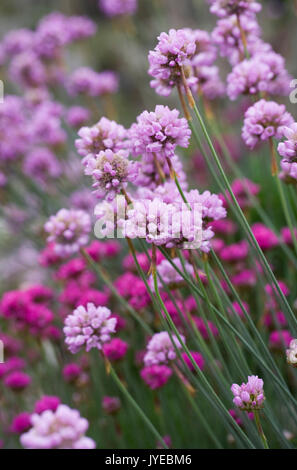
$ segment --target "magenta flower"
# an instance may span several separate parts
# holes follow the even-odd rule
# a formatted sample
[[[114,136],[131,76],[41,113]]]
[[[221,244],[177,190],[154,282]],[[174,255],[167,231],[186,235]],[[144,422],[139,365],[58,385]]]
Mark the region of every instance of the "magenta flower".
[[[52,396],[44,395],[42,398],[35,403],[34,412],[35,413],[40,414],[47,410],[56,411],[61,402],[60,398],[56,396]]]
[[[166,384],[170,378],[172,374],[172,370],[168,366],[155,364],[156,365],[147,366],[142,369],[140,373],[141,377],[146,384],[153,390],[160,388]]]
[[[85,348],[87,352],[94,348],[101,350],[103,343],[110,341],[110,335],[115,332],[116,322],[116,318],[111,317],[111,311],[106,307],[96,307],[93,303],[88,303],[86,308],[81,306],[74,310],[72,314],[68,315],[65,321],[65,325],[63,330],[65,335],[65,341],[71,353],[75,354],[81,349]]]
[[[279,244],[279,241],[275,233],[270,229],[263,224],[259,222],[252,225],[251,227],[253,234],[255,237],[261,249],[264,250],[272,249],[273,248]]]
[[[126,354],[128,349],[128,343],[124,341],[119,338],[114,338],[109,342],[104,344],[102,350],[103,348],[103,354],[111,361],[117,361],[123,359],[123,358]]]
[[[154,78],[151,82],[151,87],[155,89],[157,93],[164,96],[168,96],[174,87],[182,84],[181,71],[181,66],[191,66],[191,61],[196,51],[196,45],[195,38],[191,32],[191,30],[184,29],[174,30],[176,29],[171,29],[168,34],[163,31],[158,38],[158,43],[154,50],[149,52],[148,61],[149,59],[149,68],[148,73]],[[189,86],[193,85],[198,81],[191,75],[186,78]]]
[[[166,331],[154,334],[150,340],[147,346],[147,351],[144,358],[144,362],[146,366],[149,366],[162,364],[166,364],[176,359],[176,352],[174,348],[181,349],[182,345],[181,344],[175,335],[172,335],[172,341],[169,335]],[[181,335],[180,335],[183,342],[185,341],[185,338]]]
[[[205,361],[203,357],[200,353],[195,351],[191,351],[191,355],[194,360],[200,369],[203,370],[205,363]],[[188,355],[184,352],[182,353],[182,357],[186,364],[189,369],[193,372],[195,371],[195,369]]]
[[[5,377],[4,382],[5,386],[10,389],[14,391],[21,391],[25,389],[30,385],[32,381],[31,377],[27,374],[23,372],[19,371],[15,371],[10,373]]]
[[[50,410],[44,411],[41,415],[37,414],[33,414],[31,418],[32,428],[26,433],[22,434],[20,440],[23,447],[29,449],[91,449],[95,448],[95,442],[91,439],[85,436],[88,426],[88,421],[80,416],[79,411],[70,408],[66,405],[60,404],[55,411]]]
[[[263,385],[263,380],[258,378],[258,376],[251,375],[253,376],[248,376],[248,382],[241,385],[233,384],[231,390],[234,396],[233,403],[242,410],[250,412],[254,410],[258,410],[262,408],[264,403],[265,398],[264,394]]]
[[[154,112],[145,111],[137,117],[137,123],[133,124],[129,132],[133,155],[145,154],[151,161],[153,158],[153,153],[157,155],[158,159],[162,160],[166,157],[172,157],[177,146],[188,148],[191,132],[185,118],[179,118],[179,111],[175,109],[171,110],[168,106],[157,105]]]
[[[256,56],[252,58],[244,60],[235,66],[227,78],[227,93],[230,99],[233,100],[237,99],[239,95],[245,94],[246,95],[254,95],[264,91],[267,91],[269,86],[269,82],[274,76],[274,75],[270,68],[260,57]]]
[[[62,168],[60,163],[53,152],[47,148],[43,147],[34,149],[26,155],[23,165],[24,172],[38,183],[44,184],[54,179],[56,179],[60,176],[62,172]]]
[[[136,12],[137,8],[137,0],[99,0],[99,7],[106,16],[111,17],[125,15],[132,15]]]
[[[66,121],[70,127],[76,128],[80,128],[82,126],[89,120],[91,115],[90,111],[86,108],[81,106],[73,106],[68,109],[68,110],[65,117]]]
[[[21,434],[27,431],[31,428],[31,416],[28,412],[23,412],[15,416],[10,427],[10,431],[13,433],[17,434]]]
[[[45,231],[49,233],[47,240],[49,243],[53,242],[56,253],[62,257],[66,257],[76,252],[88,243],[90,230],[91,230],[91,220],[89,215],[84,211],[72,209],[69,210],[65,209],[60,209],[56,215],[51,216],[44,226]]]
[[[286,110],[285,106],[272,101],[267,101],[262,99],[253,105],[246,111],[242,133],[242,137],[248,147],[252,149],[260,142],[266,141],[272,137],[279,139],[282,137],[283,129],[293,123],[293,118]]]

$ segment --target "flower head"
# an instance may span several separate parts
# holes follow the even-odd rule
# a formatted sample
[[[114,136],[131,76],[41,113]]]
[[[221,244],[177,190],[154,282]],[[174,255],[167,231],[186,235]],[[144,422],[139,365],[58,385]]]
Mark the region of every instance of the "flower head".
[[[191,61],[196,51],[196,42],[191,30],[184,29],[174,30],[176,29],[171,29],[168,34],[163,31],[158,38],[158,43],[154,50],[149,52],[148,61],[149,59],[149,68],[148,73],[154,78],[151,82],[151,87],[155,89],[157,93],[164,96],[168,96],[171,92],[174,86],[180,85],[182,81],[181,72],[181,67],[191,67]],[[189,86],[196,84],[196,80],[190,73],[187,80]]]
[[[157,389],[165,385],[168,381],[172,374],[172,370],[168,366],[155,364],[156,365],[147,366],[142,369],[140,373],[141,377],[146,384],[153,390]]]
[[[32,428],[26,433],[22,434],[20,439],[23,447],[29,449],[90,449],[95,448],[95,442],[84,435],[88,427],[88,421],[80,416],[79,411],[70,408],[66,405],[60,404],[55,411],[47,410],[40,414],[33,414],[31,417]]]
[[[65,320],[65,325],[63,330],[66,338],[65,341],[71,353],[76,354],[80,349],[85,348],[87,352],[94,348],[101,350],[103,343],[110,341],[110,335],[115,332],[116,322],[117,322],[116,318],[111,317],[111,311],[106,307],[101,306],[97,307],[92,303],[88,303],[86,308],[81,305],[73,311],[73,313],[67,316]]]
[[[158,364],[166,364],[171,362],[176,358],[176,354],[175,347],[181,349],[182,345],[181,344],[175,335],[172,335],[172,341],[167,331],[158,333],[154,334],[150,340],[147,346],[147,351],[144,357],[144,362],[146,366],[150,366]],[[183,342],[185,341],[184,336],[180,335]]]
[[[179,111],[175,109],[171,110],[168,106],[157,105],[154,112],[145,111],[137,117],[137,123],[132,125],[129,133],[133,155],[145,154],[151,161],[155,153],[159,159],[164,160],[165,157],[172,157],[177,146],[188,148],[191,133],[186,118],[179,118]]]
[[[47,241],[55,243],[55,250],[57,254],[65,257],[77,252],[80,248],[88,243],[90,230],[91,230],[91,223],[90,216],[84,211],[72,209],[69,210],[65,209],[60,209],[57,214],[50,217],[50,218],[44,227],[49,234]]]
[[[135,13],[137,9],[137,0],[99,0],[99,6],[102,11],[106,16],[111,17],[125,15],[131,15]]]
[[[286,110],[285,106],[272,101],[267,101],[262,99],[253,105],[246,111],[242,133],[242,137],[248,147],[252,149],[260,142],[266,141],[272,137],[279,139],[282,137],[283,128],[288,126],[293,123],[293,118]]]
[[[264,403],[265,398],[264,394],[263,385],[263,380],[258,378],[258,376],[251,375],[253,376],[248,376],[248,382],[241,385],[235,384],[232,385],[231,390],[234,396],[233,403],[242,410],[250,412],[254,410],[258,410],[262,408]]]
[[[80,138],[75,141],[75,143],[78,153],[84,157],[83,162],[87,162],[88,158],[96,156],[101,151],[109,149],[116,152],[126,147],[127,132],[123,126],[118,124],[114,121],[110,120],[103,116],[96,124],[91,127],[83,127],[79,130],[78,134]]]
[[[85,174],[92,176],[94,192],[97,198],[102,199],[106,196],[108,200],[113,200],[116,194],[120,193],[122,189],[126,187],[129,181],[134,181],[138,173],[138,163],[128,160],[126,151],[119,151],[115,154],[112,150],[108,149],[104,151],[100,151],[96,157],[89,157],[86,162],[85,170]]]

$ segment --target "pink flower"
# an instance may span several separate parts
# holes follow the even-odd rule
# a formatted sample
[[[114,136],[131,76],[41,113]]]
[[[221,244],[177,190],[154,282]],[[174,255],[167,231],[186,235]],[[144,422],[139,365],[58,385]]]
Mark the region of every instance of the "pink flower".
[[[60,398],[55,396],[51,396],[45,395],[42,398],[35,403],[34,412],[38,414],[40,414],[47,410],[57,411],[56,410],[57,408],[61,402]]]
[[[242,410],[250,412],[254,410],[258,410],[262,408],[265,399],[263,387],[263,380],[258,378],[258,376],[251,375],[253,376],[248,376],[248,382],[241,385],[241,386],[234,383],[231,388],[231,390],[234,396],[233,403]]]
[[[65,325],[63,330],[66,337],[65,341],[71,353],[76,354],[80,349],[85,348],[87,352],[94,348],[101,350],[103,343],[110,341],[110,335],[115,332],[116,323],[116,319],[111,317],[111,312],[108,308],[99,306],[98,308],[93,303],[88,303],[86,308],[81,306],[74,310],[72,314],[67,316],[65,320]]]
[[[17,434],[21,434],[24,432],[28,431],[31,427],[31,416],[28,412],[23,412],[14,417],[14,418],[10,427],[10,431]]]
[[[91,449],[95,448],[95,442],[84,435],[88,427],[88,421],[80,416],[79,411],[71,409],[66,405],[60,404],[55,411],[47,410],[40,414],[33,414],[31,418],[32,428],[26,433],[22,434],[20,439],[23,447],[29,449]]]
[[[30,385],[32,381],[31,377],[27,374],[23,372],[19,371],[15,371],[10,373],[5,377],[4,382],[5,386],[10,389],[14,391],[21,391],[25,389]]]
[[[175,348],[181,349],[182,346],[176,336],[172,334],[172,341],[167,331],[164,331],[159,333],[155,333],[150,340],[147,346],[147,351],[144,358],[144,362],[146,366],[149,366],[162,364],[166,364],[176,359],[176,355]],[[181,335],[182,341],[185,341],[184,337]]]
[[[109,343],[105,343],[103,346],[103,353],[111,362],[120,360],[125,356],[128,349],[128,343],[127,343],[119,338],[113,338]]]
[[[81,366],[76,363],[70,363],[65,366],[64,367],[62,372],[63,374],[63,376],[66,382],[73,383],[78,379],[82,371],[82,370]]]
[[[273,349],[282,349],[285,347],[289,347],[290,343],[293,339],[292,335],[291,334],[288,330],[284,330],[278,331],[279,330],[271,332],[271,333],[269,337],[269,346]]]
[[[148,386],[153,390],[157,389],[165,385],[168,381],[172,374],[172,370],[168,366],[155,364],[155,365],[148,366],[143,368],[140,373],[141,377]]]
[[[198,352],[192,351],[191,350],[191,355],[198,366],[201,370],[203,370],[205,363],[203,356]],[[195,371],[195,369],[188,355],[184,352],[182,353],[182,357],[189,369],[193,372]]]
[[[108,414],[115,414],[120,410],[121,406],[121,402],[119,398],[118,397],[104,396],[102,400],[102,409]]]
[[[259,222],[252,225],[251,228],[254,235],[261,249],[264,250],[272,249],[273,248],[279,244],[279,241],[277,237],[274,232],[263,224]]]

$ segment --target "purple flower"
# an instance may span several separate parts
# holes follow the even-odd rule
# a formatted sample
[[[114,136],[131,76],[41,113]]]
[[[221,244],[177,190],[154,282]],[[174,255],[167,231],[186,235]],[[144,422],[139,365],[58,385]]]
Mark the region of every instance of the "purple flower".
[[[258,13],[261,9],[261,4],[253,0],[208,0],[211,6],[210,8],[210,12],[220,17],[230,16],[234,14],[241,15],[245,13],[253,14]]]
[[[115,332],[116,322],[117,322],[116,318],[111,317],[111,312],[108,308],[99,306],[98,308],[92,303],[88,303],[86,308],[81,305],[70,314],[65,320],[65,325],[63,330],[66,337],[65,341],[71,353],[76,354],[80,349],[85,348],[87,352],[94,348],[101,350],[103,343],[110,341],[110,335]]]
[[[258,376],[251,375],[253,376],[248,376],[248,382],[241,385],[233,384],[231,390],[234,396],[233,403],[242,410],[250,412],[254,410],[258,410],[262,408],[264,403],[265,398],[264,394],[263,385],[263,380],[258,378]]]
[[[295,182],[297,179],[297,123],[293,123],[288,127],[284,127],[282,131],[283,135],[287,140],[278,144],[278,152],[283,158],[280,163],[282,171],[279,176],[282,179],[288,182]]]
[[[218,46],[221,57],[227,57],[231,65],[235,65],[244,58],[244,48],[241,37],[240,29],[239,29],[236,15],[231,15],[231,16],[218,20],[216,26],[213,31],[211,36],[214,43]],[[253,49],[257,47],[258,51],[262,44],[260,37],[261,31],[256,19],[252,16],[248,15],[241,15],[241,26],[244,32],[246,40],[247,51],[252,55]]]
[[[151,87],[155,89],[157,93],[164,96],[168,96],[171,92],[173,87],[182,83],[181,72],[181,66],[191,66],[191,61],[196,51],[196,42],[191,30],[184,29],[174,30],[176,29],[171,29],[168,34],[163,31],[158,38],[158,43],[154,50],[149,52],[148,61],[149,59],[149,68],[148,73],[155,79],[151,81]],[[191,75],[186,78],[189,86],[193,85],[198,81]]]
[[[73,72],[69,78],[66,86],[68,93],[72,96],[76,96],[82,94],[92,97],[99,96],[100,94],[100,83],[101,79],[99,73],[88,67],[81,67]]]
[[[32,30],[21,28],[23,29],[12,30],[7,33],[4,38],[2,43],[4,52],[5,55],[9,57],[19,54],[25,50],[29,50],[32,46],[34,38],[34,34]]]
[[[104,117],[102,117],[96,124],[91,127],[83,127],[79,130],[78,134],[80,138],[75,141],[75,145],[79,154],[86,157],[83,162],[87,161],[89,157],[95,157],[100,151],[104,151],[108,149],[112,150],[114,152],[124,149],[127,145],[126,138],[127,140],[127,130],[121,125]]]
[[[146,366],[158,365],[163,364],[167,364],[176,359],[176,352],[175,348],[180,349],[183,347],[175,335],[172,335],[172,341],[167,331],[164,331],[159,333],[155,333],[148,343],[146,353],[144,357],[144,362]],[[182,341],[185,342],[185,338],[181,335],[180,336]]]
[[[119,85],[119,79],[116,73],[112,71],[108,70],[101,72],[98,75],[98,96],[100,96],[108,94],[113,94],[117,92]]]
[[[106,16],[111,17],[123,15],[132,15],[136,12],[137,8],[137,0],[99,0],[99,7]]]
[[[160,388],[165,385],[168,381],[172,374],[172,370],[166,365],[161,365],[156,364],[147,366],[142,369],[140,373],[141,377],[148,386],[153,390]]]
[[[129,181],[134,181],[138,172],[138,163],[128,160],[126,151],[119,151],[115,154],[112,150],[108,149],[104,151],[100,151],[96,157],[86,157],[85,174],[92,176],[94,192],[97,198],[102,199],[105,197],[110,201],[115,198],[116,194],[120,193],[122,189],[126,187]]]
[[[196,90],[208,99],[212,100],[222,96],[225,92],[225,87],[219,75],[219,70],[217,66],[201,66],[197,67],[193,67],[195,77],[197,78],[197,84],[193,86],[193,89]]]
[[[205,361],[203,357],[199,352],[191,351],[191,355],[194,360],[200,369],[203,370],[205,362]],[[187,354],[188,353],[183,352],[182,355],[182,357],[189,369],[193,372],[195,371],[195,369],[190,358]]]
[[[135,157],[140,154],[145,154],[152,161],[154,153],[161,162],[164,158],[173,156],[177,146],[188,147],[191,133],[187,122],[185,118],[179,118],[179,111],[175,109],[171,110],[168,106],[157,105],[154,112],[145,111],[137,117],[137,122],[131,126],[129,134],[133,153]]]
[[[227,94],[231,100],[235,100],[240,94],[254,95],[264,91],[267,91],[269,82],[274,76],[268,65],[257,56],[253,58],[244,60],[235,66],[227,78]]]
[[[68,124],[68,125],[74,128],[79,128],[82,126],[90,119],[91,115],[90,110],[81,106],[73,106],[68,109],[65,119]]]
[[[163,259],[158,265],[158,273],[162,279],[162,283],[158,278],[158,283],[159,289],[162,289],[163,283],[168,286],[172,289],[179,287],[184,284],[184,279],[176,270],[167,259]],[[188,276],[194,276],[194,270],[192,266],[187,262],[185,262],[185,268]],[[183,272],[183,267],[179,258],[171,259],[177,267]],[[154,285],[152,275],[149,279],[149,283],[152,290],[154,291]]]
[[[97,27],[95,22],[93,22],[90,18],[83,16],[71,16],[67,18],[67,28],[68,38],[67,42],[75,41],[87,38],[94,35],[96,31]]]
[[[70,408],[66,405],[60,404],[55,411],[50,410],[44,411],[41,415],[37,414],[33,414],[31,418],[32,428],[26,433],[22,434],[20,439],[23,447],[29,449],[91,449],[95,448],[95,442],[84,435],[88,428],[88,421],[80,416],[79,411]]]
[[[39,183],[43,184],[49,181],[49,180],[58,178],[61,174],[62,170],[60,163],[57,159],[53,152],[47,148],[43,147],[39,147],[41,148],[36,148],[27,154],[25,158],[23,163],[23,167],[25,174],[26,174],[34,179]]]
[[[46,241],[55,243],[55,252],[61,256],[66,257],[77,252],[80,248],[88,243],[90,230],[91,230],[91,223],[90,216],[84,211],[72,209],[69,210],[65,209],[60,209],[56,215],[51,216],[44,226],[45,230],[49,235]]]
[[[272,137],[279,139],[282,137],[283,128],[293,123],[293,118],[286,110],[285,106],[272,101],[267,101],[262,99],[253,105],[246,111],[242,133],[242,137],[248,147],[252,149],[260,142],[266,141]]]
[[[184,28],[184,31],[192,35],[192,39],[194,40],[196,45],[196,49],[192,59],[192,65],[196,67],[203,66],[208,66],[212,65],[216,58],[217,54],[216,48],[212,42],[210,34],[206,31],[198,29],[192,30],[188,28]]]
[[[80,376],[82,372],[82,370],[81,366],[76,363],[70,363],[65,366],[64,367],[62,372],[63,374],[63,378],[64,378],[66,382],[73,383],[77,382],[76,381]]]
[[[252,225],[251,227],[253,234],[257,241],[261,249],[265,251],[266,250],[273,248],[279,244],[279,242],[278,238],[274,232],[263,224],[259,222]]]

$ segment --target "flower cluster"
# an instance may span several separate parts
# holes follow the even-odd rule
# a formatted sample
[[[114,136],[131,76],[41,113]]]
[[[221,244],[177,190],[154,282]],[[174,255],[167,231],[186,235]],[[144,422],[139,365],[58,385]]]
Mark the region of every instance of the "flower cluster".
[[[231,390],[234,396],[233,403],[242,410],[250,412],[254,410],[258,410],[262,408],[264,403],[265,398],[264,394],[263,385],[263,380],[258,378],[258,376],[248,376],[248,382],[241,385],[233,384]]]
[[[24,448],[31,449],[91,449],[95,448],[95,443],[92,439],[85,436],[88,426],[88,421],[80,416],[79,411],[70,408],[66,405],[60,404],[55,411],[47,410],[40,414],[33,414],[31,417],[31,429],[27,432],[21,435],[21,443]]]
[[[65,320],[64,333],[66,338],[65,341],[71,353],[76,354],[80,349],[84,348],[88,351],[93,348],[102,349],[102,345],[110,340],[110,335],[115,332],[117,320],[111,316],[111,311],[105,307],[97,307],[92,303],[88,303],[86,308],[81,305],[70,314]]]
[[[172,340],[169,335],[165,330],[164,332],[157,333],[152,337],[147,345],[147,351],[144,357],[144,362],[146,366],[158,365],[163,364],[167,364],[176,359],[176,348],[181,350],[182,345],[175,335],[172,335]],[[183,343],[186,339],[181,335],[180,336]]]

